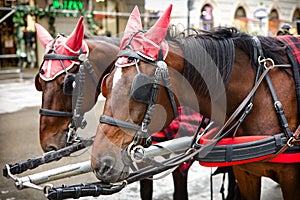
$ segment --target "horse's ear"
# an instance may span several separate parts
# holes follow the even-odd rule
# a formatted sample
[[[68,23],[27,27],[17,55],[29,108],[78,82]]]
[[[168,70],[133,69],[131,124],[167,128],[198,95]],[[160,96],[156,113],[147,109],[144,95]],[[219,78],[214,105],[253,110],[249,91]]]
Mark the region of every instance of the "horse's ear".
[[[106,74],[103,78],[101,84],[101,88],[100,86],[101,90],[101,92],[104,97],[106,98],[107,96],[107,89],[106,85],[107,77],[111,74],[110,73]]]
[[[139,30],[142,30],[142,24],[140,16],[140,14],[139,10],[137,6],[135,6],[129,18],[125,29],[123,38],[121,42],[120,49],[123,49],[127,42],[130,38],[133,33]]]
[[[37,23],[35,23],[36,30],[38,38],[44,47],[46,47],[46,46],[49,42],[53,40],[53,38],[50,34],[44,27]]]
[[[39,74],[40,73],[36,74],[35,79],[35,86],[38,91],[42,91],[42,87],[39,80]]]
[[[145,37],[156,43],[158,45],[160,45],[166,36],[168,29],[170,21],[170,17],[172,9],[172,4],[170,4],[170,5],[167,9],[154,25],[152,26],[150,30],[145,33]]]
[[[83,16],[81,16],[77,24],[75,29],[73,31],[68,38],[66,42],[66,45],[72,49],[73,51],[77,51],[81,48],[84,37],[84,27],[83,20],[84,20]]]

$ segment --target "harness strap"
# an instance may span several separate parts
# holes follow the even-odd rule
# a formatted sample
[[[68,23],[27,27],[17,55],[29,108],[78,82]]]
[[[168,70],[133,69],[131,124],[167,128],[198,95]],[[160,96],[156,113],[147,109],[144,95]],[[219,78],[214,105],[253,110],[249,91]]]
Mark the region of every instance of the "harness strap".
[[[272,154],[276,154],[288,141],[284,133],[280,133],[282,134],[277,134],[264,139],[258,140],[251,142],[242,143],[236,144],[230,144],[230,151],[227,144],[221,145],[217,145],[203,158],[196,156],[196,159],[202,162],[215,162],[220,163],[240,161],[266,156]],[[289,149],[291,152],[300,150],[300,146],[295,146],[295,149]],[[259,151],[257,150],[259,147]]]
[[[89,71],[88,72],[94,83],[97,88],[97,89],[99,92],[100,94],[101,90],[101,89],[97,87],[98,85],[98,80],[95,74],[95,72],[90,63],[88,59],[87,58],[83,61],[82,65],[86,67],[85,68]]]
[[[198,149],[193,149],[192,153],[189,154],[182,159],[173,164],[178,165],[185,161],[190,159],[197,155],[197,158],[200,159],[205,158],[210,151],[215,147],[218,142],[226,136],[226,134],[222,134],[225,128],[226,128],[231,124],[244,108],[248,103],[251,98],[257,90],[259,86],[269,71],[275,67],[292,67],[289,65],[273,65],[275,66],[267,67],[264,71],[252,89],[242,102],[234,112],[228,119],[225,124],[221,127],[216,135],[210,142]]]
[[[40,107],[39,113],[40,115],[45,116],[61,117],[72,117],[73,115],[73,113],[72,112],[68,112],[60,111],[52,110],[41,108]]]
[[[292,148],[293,148],[296,143],[296,145],[300,145],[300,139],[299,137],[300,133],[300,125],[299,125],[292,137],[288,140],[287,141],[283,147],[272,156],[264,160],[264,161],[268,161],[273,159],[277,157],[281,154],[285,152],[287,149]],[[298,146],[299,147],[298,151],[299,149],[300,151],[300,146]]]
[[[255,92],[254,92],[252,97],[249,99],[249,103],[248,104],[245,108],[244,111],[241,116],[237,123],[235,125],[235,130],[233,134],[233,137],[235,137],[236,133],[237,133],[238,129],[242,123],[251,111],[253,106],[253,102],[252,104],[254,98]],[[255,48],[253,49],[254,51],[253,57],[256,58],[257,58],[259,53],[259,55],[263,55],[263,53],[262,48],[260,48],[261,44],[257,36],[253,36],[253,45]],[[253,83],[256,83],[261,75],[263,68],[262,64],[257,61],[259,60],[254,60],[257,62],[253,63],[257,66],[256,78],[255,76],[255,82]],[[232,128],[234,128],[233,126]]]
[[[141,127],[137,125],[132,123],[123,121],[109,116],[103,115],[101,115],[99,120],[101,123],[105,123],[110,125],[117,126],[123,128],[132,129],[136,131],[138,131],[140,128]]]
[[[278,118],[283,129],[285,133],[288,138],[292,137],[292,133],[290,129],[286,118],[284,112],[281,102],[278,99],[276,94],[272,83],[269,76],[267,74],[266,79],[267,83],[271,92],[274,103],[274,105],[276,112],[278,116]]]
[[[274,102],[274,106],[279,120],[282,127],[287,137],[290,138],[292,135],[292,133],[289,127],[286,117],[285,117],[283,108],[281,102],[279,101],[275,91],[271,80],[268,74],[266,74],[266,80]],[[260,40],[256,37],[254,37],[254,40],[256,44],[256,46],[259,51],[259,58],[263,58],[258,64],[261,66],[264,61],[264,63],[265,67],[266,65],[267,58],[266,60],[263,53],[262,46]],[[274,65],[273,61],[271,59],[272,65]]]
[[[85,80],[84,65],[82,64],[80,64],[78,74],[78,83],[79,83],[77,87],[78,87],[78,93],[76,96],[75,106],[73,110],[73,116],[68,128],[69,128],[68,132],[67,133],[67,143],[72,143],[77,140],[77,135],[76,131],[78,128],[79,127],[83,129],[84,129],[87,124],[87,122],[84,118],[84,113],[81,112],[81,110],[84,98],[83,93],[83,87]]]

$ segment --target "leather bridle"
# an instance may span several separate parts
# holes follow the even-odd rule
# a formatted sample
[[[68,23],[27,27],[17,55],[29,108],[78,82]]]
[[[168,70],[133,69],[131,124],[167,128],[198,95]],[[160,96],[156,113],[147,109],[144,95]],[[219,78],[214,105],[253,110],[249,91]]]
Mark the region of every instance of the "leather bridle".
[[[78,93],[76,95],[72,94],[76,98],[75,102],[75,106],[72,112],[52,110],[43,108],[40,108],[39,113],[41,116],[58,117],[72,117],[71,121],[68,126],[67,135],[67,144],[71,144],[79,140],[76,132],[79,127],[83,129],[87,123],[83,116],[84,115],[81,111],[83,100],[83,92],[82,92],[85,79],[85,68],[89,73],[93,81],[96,86],[98,85],[98,81],[94,71],[88,60],[87,56],[83,52],[81,48],[78,56],[72,56],[60,54],[54,49],[54,45],[58,37],[56,37],[52,44],[52,45],[48,52],[44,55],[42,65],[43,67],[43,63],[47,60],[59,60],[64,70],[66,77],[69,73],[66,67],[63,62],[63,60],[69,60],[80,61],[78,73],[78,82],[76,85],[77,91]],[[42,70],[39,71],[42,73]],[[54,54],[51,53],[54,52]]]
[[[124,128],[135,130],[136,132],[132,141],[126,149],[127,154],[132,160],[137,161],[137,160],[133,155],[138,151],[144,151],[144,147],[149,147],[152,143],[152,141],[148,131],[148,125],[150,124],[153,112],[155,108],[155,103],[157,99],[160,84],[164,84],[164,85],[167,90],[168,96],[170,100],[173,109],[174,119],[178,114],[177,107],[174,96],[172,92],[169,73],[167,64],[163,60],[162,49],[159,50],[158,59],[155,61],[150,60],[141,56],[132,50],[130,46],[130,39],[129,43],[119,52],[118,57],[127,57],[134,60],[136,69],[138,73],[137,76],[142,74],[140,71],[139,67],[138,62],[141,61],[148,63],[155,67],[155,72],[152,78],[152,86],[151,91],[149,97],[146,102],[142,102],[147,104],[147,109],[143,119],[141,125],[136,124],[120,120],[109,116],[103,115],[100,116],[100,122],[103,123]]]

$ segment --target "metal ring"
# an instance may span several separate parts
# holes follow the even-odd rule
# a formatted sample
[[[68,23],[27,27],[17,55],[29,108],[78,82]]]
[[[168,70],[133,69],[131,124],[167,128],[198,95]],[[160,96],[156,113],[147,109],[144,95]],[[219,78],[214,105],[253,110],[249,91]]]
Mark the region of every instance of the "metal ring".
[[[287,145],[290,147],[293,147],[295,145],[293,143],[295,142],[295,138],[293,137],[289,138],[289,140],[287,141]]]
[[[137,163],[138,163],[142,162],[145,156],[145,150],[143,146],[139,145],[138,145],[134,147],[133,148],[130,152],[130,156],[133,161]],[[141,153],[142,156],[140,157],[138,157],[134,154],[137,152]]]
[[[128,146],[127,149],[127,154],[130,158],[131,156],[131,151],[134,144],[132,141]]]
[[[258,62],[259,63],[265,62],[265,58],[261,56],[258,56],[258,60],[257,58]]]
[[[49,190],[53,188],[53,185],[51,184],[46,184],[43,189],[43,191],[46,197],[49,195]]]
[[[275,66],[274,61],[270,58],[266,58],[268,59],[264,59],[264,65],[265,69],[270,70],[274,68]],[[267,61],[269,61],[273,64],[271,66],[267,66]]]

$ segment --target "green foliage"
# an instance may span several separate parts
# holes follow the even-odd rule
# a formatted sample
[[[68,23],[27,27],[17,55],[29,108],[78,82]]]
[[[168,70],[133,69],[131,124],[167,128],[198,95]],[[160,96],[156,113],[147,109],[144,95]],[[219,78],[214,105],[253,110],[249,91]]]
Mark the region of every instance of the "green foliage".
[[[42,18],[47,17],[49,26],[49,32],[54,38],[56,33],[55,24],[54,26],[56,17],[74,17],[85,16],[88,26],[88,28],[92,33],[96,26],[94,19],[94,16],[92,12],[87,12],[83,10],[83,3],[75,0],[71,1],[63,1],[68,3],[60,4],[58,0],[53,0],[53,6],[49,6],[44,9],[36,6],[22,5],[18,5],[14,14],[13,19],[14,24],[16,32],[15,36],[17,43],[17,52],[21,52],[21,44],[23,39],[22,36],[21,27],[26,25],[24,20],[27,15],[35,16],[37,18]],[[70,12],[64,12],[59,9],[64,9],[73,10]]]
[[[25,24],[24,18],[28,15],[30,15],[35,16],[39,18],[48,17],[49,29],[50,34],[54,35],[56,33],[54,24],[55,22],[55,18],[59,16],[62,17],[74,17],[85,16],[86,19],[88,24],[88,28],[91,30],[95,29],[96,25],[94,21],[94,17],[93,13],[84,11],[83,9],[83,5],[82,3],[81,5],[79,1],[65,1],[69,3],[60,4],[54,0],[53,2],[53,6],[49,6],[44,9],[36,7],[38,6],[21,5],[17,6],[16,11],[14,14],[13,21],[16,27],[22,26],[26,25]],[[69,10],[73,10],[73,12],[63,12],[60,10],[58,10],[62,8],[63,9],[67,8]]]

